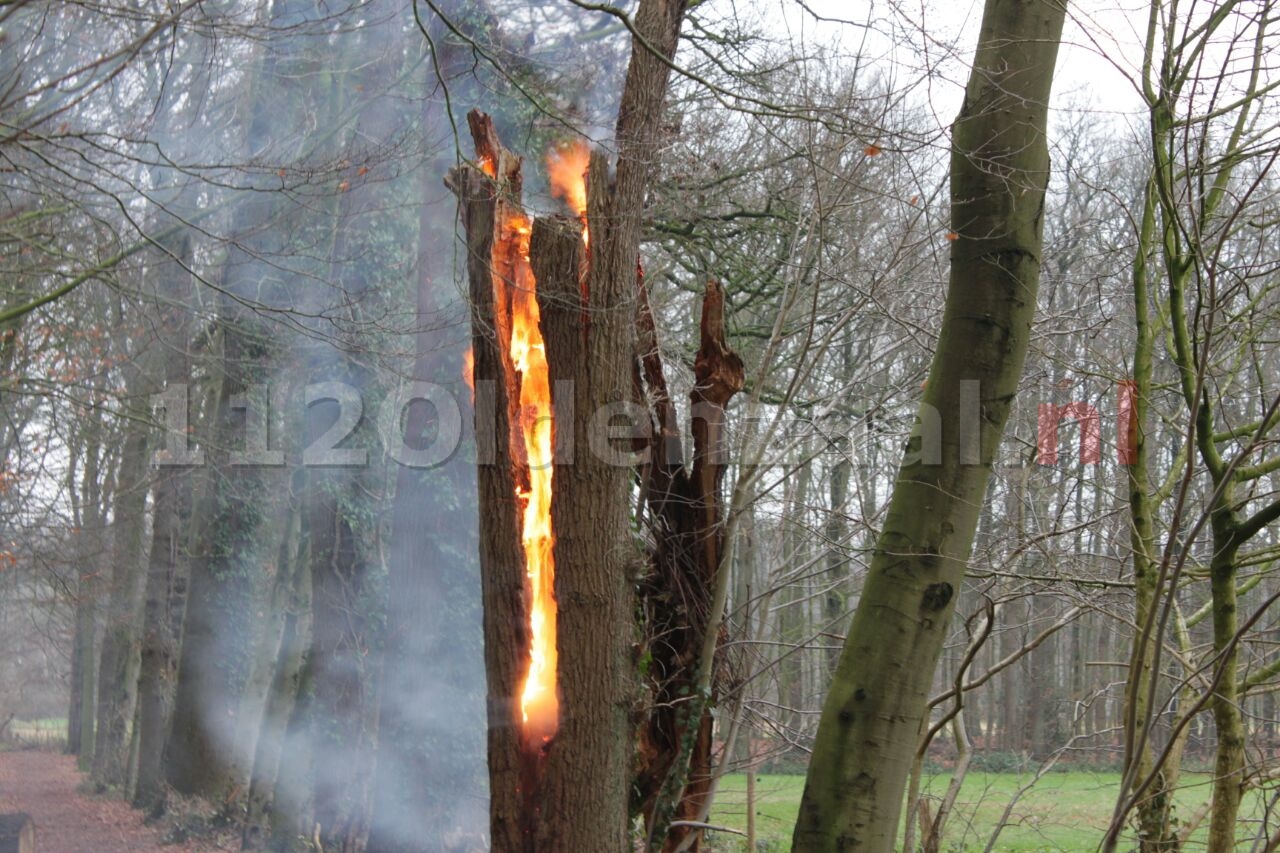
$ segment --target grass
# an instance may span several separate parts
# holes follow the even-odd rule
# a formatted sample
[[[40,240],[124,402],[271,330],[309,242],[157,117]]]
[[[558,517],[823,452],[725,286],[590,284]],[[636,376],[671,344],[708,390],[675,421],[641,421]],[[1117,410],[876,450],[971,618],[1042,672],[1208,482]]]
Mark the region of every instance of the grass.
[[[46,719],[25,720],[13,719],[4,730],[4,737],[11,742],[21,745],[34,745],[44,747],[65,745],[67,722],[65,718],[44,718]]]
[[[1073,771],[1048,773],[1018,800],[993,849],[1002,853],[1082,853],[1096,849],[1109,821],[1121,779],[1117,773]],[[982,852],[1008,803],[1031,778],[1029,774],[971,772],[965,781],[945,834],[943,850],[959,853]],[[789,775],[767,775],[757,777],[757,853],[787,850],[798,810],[805,777]],[[744,831],[746,827],[745,775],[732,775],[723,780],[710,823]],[[1175,815],[1188,821],[1209,801],[1211,780],[1204,774],[1185,774],[1177,797]],[[1238,833],[1242,850],[1249,850],[1265,810],[1264,796],[1255,793],[1246,797]],[[708,836],[710,851],[745,851],[744,838],[724,832]],[[926,793],[937,801],[945,791],[950,777],[941,775],[927,778]],[[1191,838],[1188,850],[1203,849],[1207,820]],[[1274,831],[1277,821],[1273,815],[1271,825]],[[1133,844],[1122,844],[1120,849],[1129,849]]]

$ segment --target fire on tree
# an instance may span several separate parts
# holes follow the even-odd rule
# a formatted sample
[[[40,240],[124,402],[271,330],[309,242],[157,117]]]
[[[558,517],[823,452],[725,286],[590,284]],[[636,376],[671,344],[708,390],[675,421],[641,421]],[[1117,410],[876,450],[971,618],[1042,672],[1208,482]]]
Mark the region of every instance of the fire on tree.
[[[501,145],[489,117],[474,111],[469,117],[477,160],[452,171],[447,182],[459,197],[467,248],[473,328],[472,380],[475,387],[489,719],[491,828],[494,850],[568,850],[569,812],[602,797],[620,797],[648,826],[652,849],[697,850],[712,778],[712,718],[718,661],[706,673],[705,640],[715,632],[711,601],[723,554],[719,489],[725,466],[723,409],[743,384],[742,362],[724,343],[722,289],[712,281],[706,291],[691,403],[693,455],[686,466],[675,408],[669,395],[642,270],[632,254],[629,290],[610,296],[601,282],[614,246],[610,227],[588,232],[589,222],[612,223],[607,210],[615,196],[604,157],[578,145],[557,149],[547,160],[553,191],[576,215],[530,218],[521,204],[522,160]],[[614,416],[639,411],[624,447],[597,444]],[[636,493],[647,510],[646,539],[639,547],[629,531]],[[601,849],[623,849],[628,820],[611,821],[619,846],[597,841]]]

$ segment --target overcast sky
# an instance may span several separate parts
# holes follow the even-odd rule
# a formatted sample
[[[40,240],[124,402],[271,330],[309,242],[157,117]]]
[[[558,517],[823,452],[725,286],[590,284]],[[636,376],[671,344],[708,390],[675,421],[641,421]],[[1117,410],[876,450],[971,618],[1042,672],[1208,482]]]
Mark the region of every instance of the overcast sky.
[[[878,56],[897,67],[901,82],[911,73],[919,74],[927,65],[934,69],[927,96],[941,124],[948,124],[958,110],[982,14],[983,0],[903,0],[893,3],[882,0],[775,0],[772,14],[780,34],[797,42],[828,44],[837,42],[844,53]],[[1140,65],[1147,10],[1146,0],[1072,0],[1059,61],[1055,95],[1058,104],[1089,105],[1104,113],[1131,114],[1141,106],[1134,84]],[[872,21],[872,27],[816,21],[804,8],[819,16],[858,22]]]

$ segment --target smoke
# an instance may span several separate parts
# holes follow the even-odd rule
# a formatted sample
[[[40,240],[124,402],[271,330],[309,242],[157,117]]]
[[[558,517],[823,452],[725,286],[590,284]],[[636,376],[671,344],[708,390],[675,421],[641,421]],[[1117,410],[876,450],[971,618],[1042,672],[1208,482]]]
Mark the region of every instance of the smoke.
[[[456,132],[473,106],[493,113],[504,136],[538,163],[545,148],[577,134],[608,145],[630,39],[613,17],[558,4],[435,4],[450,26],[422,5],[417,20],[409,3],[220,0],[214,3],[143,3],[126,10],[80,4],[19,4],[0,12],[0,130],[6,167],[0,170],[0,206],[7,225],[38,211],[25,237],[33,252],[1,244],[10,305],[70,284],[74,294],[30,313],[33,323],[103,324],[107,340],[67,343],[88,366],[55,397],[40,398],[3,442],[6,460],[32,430],[52,433],[53,456],[24,495],[42,495],[69,527],[74,513],[60,484],[84,466],[85,411],[95,411],[116,437],[146,416],[153,394],[168,400],[150,431],[148,480],[179,466],[195,507],[180,519],[170,594],[189,581],[169,777],[220,775],[273,805],[280,824],[370,837],[370,849],[389,851],[475,847],[486,836],[485,703],[474,458],[469,441],[440,467],[417,471],[389,461],[377,414],[410,382],[450,386],[470,422],[463,371],[471,330],[456,229],[456,201],[441,187],[445,171],[472,152]],[[418,400],[391,416],[392,438],[413,447],[430,442],[439,413]],[[150,501],[146,518],[115,522],[149,526],[173,508]],[[535,206],[558,206],[535,178]],[[143,378],[131,392],[121,378],[126,367]],[[86,558],[63,556],[73,579]],[[134,640],[145,631],[139,606]]]

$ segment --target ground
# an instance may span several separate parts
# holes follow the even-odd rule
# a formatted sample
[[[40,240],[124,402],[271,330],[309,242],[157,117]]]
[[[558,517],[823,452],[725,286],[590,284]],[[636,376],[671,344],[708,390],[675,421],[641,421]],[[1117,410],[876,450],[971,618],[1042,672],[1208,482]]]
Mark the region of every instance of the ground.
[[[1044,775],[1031,789],[1018,793],[1033,780],[1030,772],[995,773],[971,771],[964,783],[942,847],[950,853],[983,853],[997,825],[1002,829],[990,849],[996,853],[1079,853],[1096,850],[1109,822],[1121,781],[1118,773],[1065,769]],[[805,780],[802,775],[760,775],[756,803],[759,850],[780,853],[788,848]],[[1238,850],[1262,850],[1266,837],[1278,834],[1280,794],[1273,788],[1247,794],[1237,830]],[[1184,850],[1203,851],[1208,824],[1203,818],[1211,792],[1211,777],[1206,773],[1185,772],[1175,803],[1175,818],[1180,824],[1197,823]],[[709,822],[742,832],[746,826],[745,776],[732,774],[723,781]],[[740,836],[727,833],[712,834],[709,853],[742,853],[745,847]],[[943,774],[926,778],[925,794],[935,803],[945,791],[950,777]],[[1125,833],[1120,850],[1134,849],[1132,834]],[[1016,802],[1006,817],[1005,809],[1016,797]]]
[[[143,824],[143,814],[116,798],[80,793],[83,776],[77,771],[74,757],[38,750],[0,751],[0,812],[27,812],[37,827],[37,850],[41,853],[206,853],[219,849],[207,843],[162,844],[163,829]]]

